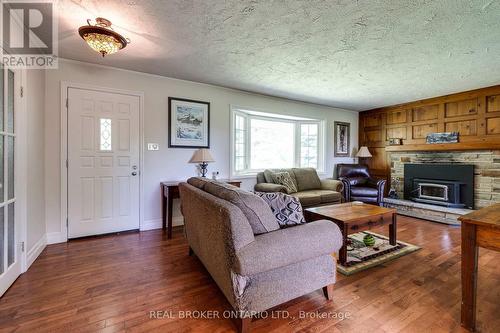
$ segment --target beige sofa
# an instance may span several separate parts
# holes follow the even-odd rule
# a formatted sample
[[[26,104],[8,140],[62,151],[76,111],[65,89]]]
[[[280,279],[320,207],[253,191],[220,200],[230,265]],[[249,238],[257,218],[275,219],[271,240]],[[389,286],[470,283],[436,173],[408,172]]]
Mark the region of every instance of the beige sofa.
[[[322,288],[329,300],[332,296],[333,284],[336,279],[336,263],[331,254],[339,250],[342,245],[342,235],[336,224],[325,220],[321,220],[281,229],[270,207],[261,197],[233,186],[201,178],[190,178],[187,183],[179,184],[182,211],[185,219],[185,232],[190,248],[204,265],[240,318],[240,332],[248,330],[251,316],[293,299]]]
[[[272,172],[281,172],[285,171],[289,173],[298,190],[298,192],[288,194],[297,197],[300,201],[303,207],[309,207],[340,203],[342,199],[342,195],[343,185],[341,181],[332,179],[320,179],[314,168],[292,168],[290,169],[276,169],[266,170],[257,174],[257,183],[254,188],[255,191],[262,192],[280,192],[287,193],[286,189],[283,185],[275,184],[272,177]]]

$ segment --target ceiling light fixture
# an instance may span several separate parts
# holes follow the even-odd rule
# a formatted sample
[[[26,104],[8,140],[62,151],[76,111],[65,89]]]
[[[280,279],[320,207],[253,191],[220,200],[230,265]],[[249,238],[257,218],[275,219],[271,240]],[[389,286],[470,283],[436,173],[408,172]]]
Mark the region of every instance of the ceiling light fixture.
[[[125,48],[130,41],[129,39],[124,37],[116,32],[111,27],[111,23],[109,20],[98,17],[94,25],[92,25],[90,20],[87,20],[88,25],[79,28],[79,34],[87,43],[92,49],[102,54],[103,56],[115,53],[121,49]]]

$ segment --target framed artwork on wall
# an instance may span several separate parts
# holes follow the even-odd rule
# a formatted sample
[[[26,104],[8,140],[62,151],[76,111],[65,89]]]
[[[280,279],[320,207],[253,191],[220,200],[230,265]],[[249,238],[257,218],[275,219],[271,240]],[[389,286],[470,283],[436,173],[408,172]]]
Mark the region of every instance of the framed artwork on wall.
[[[334,157],[350,157],[350,123],[340,122],[335,121],[334,124]]]
[[[210,103],[206,102],[179,98],[169,97],[168,103],[169,125],[168,143],[170,148],[210,148]]]

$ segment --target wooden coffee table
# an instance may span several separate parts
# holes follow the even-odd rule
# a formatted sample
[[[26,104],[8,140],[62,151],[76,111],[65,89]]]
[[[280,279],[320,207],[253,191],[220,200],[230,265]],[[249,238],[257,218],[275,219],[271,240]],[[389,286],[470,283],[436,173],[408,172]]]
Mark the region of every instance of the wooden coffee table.
[[[383,225],[389,225],[389,241],[391,245],[396,245],[396,209],[388,208],[363,203],[359,204],[350,203],[337,204],[312,208],[308,208],[304,210],[306,222],[309,222],[322,219],[329,220],[337,224],[341,231],[343,236],[343,245],[339,253],[339,262],[344,266],[347,261],[347,236],[350,234],[370,229],[373,227]]]

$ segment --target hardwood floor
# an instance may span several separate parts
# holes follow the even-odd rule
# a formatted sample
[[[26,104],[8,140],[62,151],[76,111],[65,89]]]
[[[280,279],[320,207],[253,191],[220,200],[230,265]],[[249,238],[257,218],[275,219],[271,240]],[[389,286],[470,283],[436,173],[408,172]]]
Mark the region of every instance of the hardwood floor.
[[[0,332],[140,332],[147,331],[170,332],[233,332],[236,326],[231,319],[179,319],[179,311],[220,311],[220,316],[231,307],[195,256],[188,257],[188,247],[181,230],[177,229],[170,241],[161,230],[93,238],[48,246],[26,274],[22,275],[0,300]],[[285,309],[292,318],[264,318],[252,322],[252,332],[460,332],[459,318],[460,314],[460,228],[398,216],[398,239],[422,246],[421,250],[381,266],[347,277],[338,274],[333,301],[327,301],[321,289],[273,309],[275,317]],[[478,295],[478,330],[482,332],[500,332],[500,253],[480,249]],[[156,317],[172,314],[175,318],[150,318],[150,311],[156,311]],[[307,318],[299,318],[299,310],[310,314]],[[383,227],[374,231],[386,234],[388,229]]]

